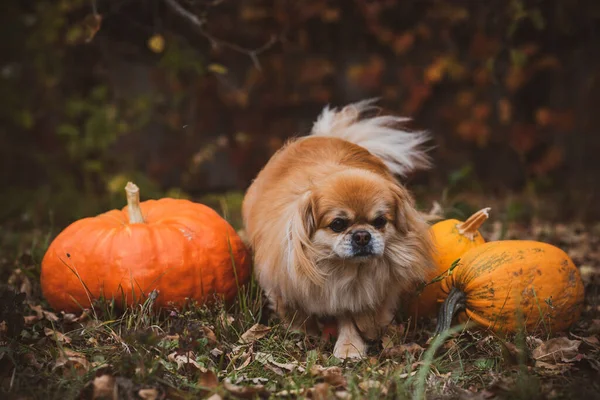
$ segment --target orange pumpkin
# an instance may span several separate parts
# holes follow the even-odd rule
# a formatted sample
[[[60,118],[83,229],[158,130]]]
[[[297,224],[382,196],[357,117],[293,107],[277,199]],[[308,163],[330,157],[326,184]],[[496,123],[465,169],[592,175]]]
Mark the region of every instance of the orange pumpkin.
[[[535,241],[508,240],[487,243],[466,252],[452,271],[441,283],[443,294],[439,300],[444,302],[439,314],[437,331],[438,333],[450,327],[453,316],[458,312],[458,317],[461,322],[472,320],[484,329],[490,329],[498,333],[506,333],[515,332],[522,327],[529,333],[542,332],[548,333],[562,331],[578,320],[583,307],[584,295],[584,286],[578,270],[565,252],[552,245]]]
[[[437,300],[441,293],[441,279],[436,279],[449,270],[453,263],[467,251],[484,243],[484,239],[478,230],[484,222],[488,219],[490,208],[485,208],[475,213],[464,222],[454,219],[440,221],[430,227],[436,251],[433,255],[436,267],[426,278],[427,284],[418,295],[409,300],[407,309],[412,317],[432,317],[436,315],[438,308]]]
[[[235,297],[239,287],[249,280],[251,258],[240,238],[232,227],[213,210],[206,206],[186,200],[166,198],[140,202],[138,187],[130,182],[126,187],[128,206],[122,210],[113,210],[97,216],[76,221],[61,232],[50,245],[42,261],[41,282],[43,294],[54,310],[75,311],[90,307],[90,302],[102,296],[107,299],[114,299],[119,307],[143,302],[154,288],[159,292],[154,304],[159,307],[167,306],[171,302],[181,307],[188,298],[203,303],[212,300],[216,294],[228,302]]]

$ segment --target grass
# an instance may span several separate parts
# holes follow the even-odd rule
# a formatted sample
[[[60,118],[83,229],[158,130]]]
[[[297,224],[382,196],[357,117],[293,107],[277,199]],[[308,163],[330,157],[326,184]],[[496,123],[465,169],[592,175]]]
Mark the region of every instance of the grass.
[[[372,345],[368,358],[359,362],[341,361],[332,356],[333,342],[306,337],[279,324],[277,319],[264,315],[263,299],[254,281],[242,288],[235,303],[229,307],[217,302],[210,306],[189,305],[183,310],[170,309],[157,313],[152,309],[153,296],[149,296],[143,304],[123,310],[117,310],[113,301],[98,301],[91,312],[80,315],[53,313],[41,297],[39,275],[41,259],[54,233],[40,228],[0,232],[0,275],[3,281],[29,293],[26,305],[20,307],[3,294],[0,306],[5,319],[0,346],[0,394],[1,398],[40,399],[102,398],[147,398],[189,399],[206,397],[225,398],[283,397],[397,399],[446,398],[597,398],[600,388],[597,377],[600,364],[600,348],[592,338],[598,338],[600,325],[598,269],[600,265],[595,249],[599,243],[591,228],[567,227],[550,224],[523,224],[510,218],[497,217],[501,224],[487,224],[486,236],[534,238],[552,242],[573,252],[576,264],[587,267],[586,309],[580,322],[573,327],[570,338],[587,338],[578,350],[582,357],[556,369],[540,368],[530,354],[534,344],[523,335],[501,338],[489,333],[457,327],[446,338],[429,341],[434,330],[434,320],[413,321],[402,317],[386,334],[386,349]],[[9,336],[6,328],[17,314],[26,315],[26,324],[18,334]],[[225,209],[238,222],[239,209],[228,203]],[[492,212],[502,216],[510,215],[512,211],[499,205]],[[240,337],[254,327],[256,332],[247,342],[242,342]],[[255,326],[262,320],[268,328]]]

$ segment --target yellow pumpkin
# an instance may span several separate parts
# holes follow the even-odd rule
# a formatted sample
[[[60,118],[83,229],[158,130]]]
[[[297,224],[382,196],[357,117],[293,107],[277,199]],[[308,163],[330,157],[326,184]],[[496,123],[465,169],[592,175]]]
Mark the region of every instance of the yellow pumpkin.
[[[448,271],[452,264],[467,251],[484,243],[484,239],[478,230],[484,222],[488,219],[490,208],[485,208],[473,214],[464,222],[454,219],[440,221],[430,227],[435,246],[434,258],[436,267],[425,279],[428,283],[414,300],[409,302],[408,311],[414,317],[432,317],[436,315],[438,308],[437,300],[441,292],[440,279],[436,279]]]
[[[449,328],[454,315],[458,313],[458,318],[460,322],[473,321],[483,328],[492,330],[498,333],[513,333],[524,327],[528,333],[544,332],[552,333],[564,330],[578,320],[583,308],[584,294],[584,287],[579,271],[565,252],[558,248],[546,243],[524,240],[506,240],[486,243],[466,252],[448,276],[441,281],[441,289],[443,293],[439,300],[444,302],[439,313],[437,333]]]

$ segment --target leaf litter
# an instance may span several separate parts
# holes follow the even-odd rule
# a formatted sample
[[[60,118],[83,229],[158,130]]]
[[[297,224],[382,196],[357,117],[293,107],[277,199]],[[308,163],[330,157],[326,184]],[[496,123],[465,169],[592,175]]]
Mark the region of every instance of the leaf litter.
[[[182,311],[162,320],[132,310],[115,316],[97,306],[93,313],[55,313],[36,300],[35,285],[34,292],[23,308],[25,353],[16,356],[29,371],[39,371],[38,376],[79,377],[89,383],[90,398],[213,398],[250,398],[274,396],[282,397],[339,398],[367,397],[374,393],[391,396],[411,390],[416,384],[433,326],[432,321],[424,320],[392,325],[379,345],[371,346],[368,360],[359,363],[341,362],[331,357],[333,342],[309,340],[296,332],[289,332],[281,325],[260,323],[243,312],[223,308]],[[437,353],[424,383],[428,392],[448,396],[488,398],[512,393],[522,374],[540,379],[552,379],[562,383],[564,377],[582,373],[600,374],[600,308],[598,239],[580,227],[546,225],[530,228],[510,225],[506,228],[489,226],[504,237],[539,238],[566,248],[582,270],[586,287],[586,309],[580,322],[565,336],[544,338],[527,336],[524,347],[514,337],[500,338],[485,333],[467,332],[450,338]],[[153,379],[161,378],[149,385],[136,384],[132,381]],[[12,282],[20,288],[28,288],[27,283],[14,278]],[[185,322],[181,327],[168,318],[178,318]]]

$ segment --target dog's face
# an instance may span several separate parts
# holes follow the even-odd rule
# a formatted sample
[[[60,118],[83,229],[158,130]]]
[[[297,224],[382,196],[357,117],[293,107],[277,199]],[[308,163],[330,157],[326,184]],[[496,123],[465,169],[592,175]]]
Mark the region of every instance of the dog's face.
[[[340,259],[351,262],[366,262],[370,259],[384,256],[389,240],[397,240],[399,232],[399,221],[402,205],[398,186],[373,174],[362,171],[351,171],[331,177],[312,194],[311,207],[308,224],[312,226],[311,244],[319,256],[328,259]]]

